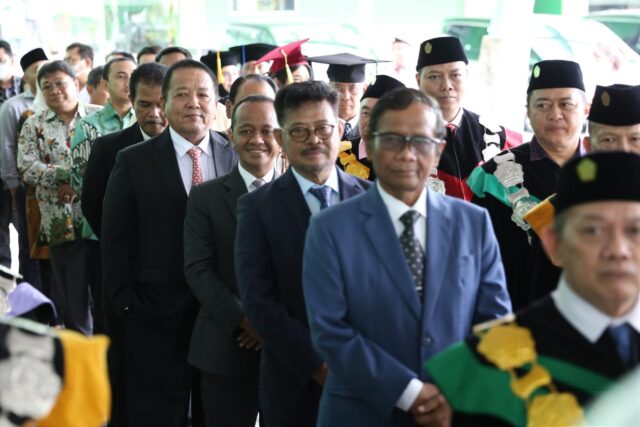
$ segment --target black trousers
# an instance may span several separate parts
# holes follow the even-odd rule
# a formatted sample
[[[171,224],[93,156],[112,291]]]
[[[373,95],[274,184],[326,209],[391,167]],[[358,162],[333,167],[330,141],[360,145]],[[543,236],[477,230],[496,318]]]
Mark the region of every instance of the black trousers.
[[[255,427],[258,410],[258,375],[234,376],[226,376],[200,371],[200,389],[205,425],[207,427],[229,426],[240,427]]]
[[[90,307],[90,282],[87,258],[87,246],[85,238],[72,241],[50,247],[50,257],[56,285],[58,290],[58,294],[62,296],[61,307],[57,307],[62,313],[62,317],[65,327],[88,335],[92,335],[92,319]]]
[[[125,316],[123,320],[126,381],[125,408],[129,426],[186,426],[188,422],[191,394],[197,394],[198,372],[187,363],[187,356],[191,331],[197,310],[193,309],[178,312],[169,316],[151,316],[136,313],[134,306]],[[202,417],[197,405],[193,405],[191,417],[194,426],[198,426]]]

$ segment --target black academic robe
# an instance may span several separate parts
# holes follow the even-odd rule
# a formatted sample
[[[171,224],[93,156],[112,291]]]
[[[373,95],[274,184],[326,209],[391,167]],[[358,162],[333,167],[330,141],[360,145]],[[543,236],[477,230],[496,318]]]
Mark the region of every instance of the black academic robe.
[[[614,341],[606,331],[595,343],[589,342],[581,333],[572,326],[558,310],[550,294],[517,313],[515,323],[529,330],[535,343],[535,348],[537,355],[562,361],[595,374],[611,383],[637,367],[640,362],[640,335],[634,329],[632,337],[632,357],[629,365],[625,366],[618,355]],[[453,426],[493,426],[512,425],[503,419],[487,414],[493,412],[485,406],[482,410],[485,414],[454,411]],[[588,390],[559,379],[552,374],[553,382],[558,392],[567,392],[574,395],[583,409],[592,401],[605,390],[597,387]],[[473,350],[477,364],[496,367],[482,355]],[[466,344],[473,349],[477,348],[479,338],[475,336],[467,340]],[[493,400],[489,397],[485,396],[487,403]],[[475,379],[469,379],[470,387]],[[449,398],[455,403],[456,396]]]
[[[472,193],[467,186],[466,179],[476,167],[484,161],[483,151],[486,147],[485,134],[490,138],[494,135],[498,135],[500,151],[519,145],[522,141],[521,135],[501,127],[499,132],[495,133],[480,124],[479,115],[464,109],[460,124],[455,131],[447,129],[446,144],[438,166],[438,178],[444,181],[446,194],[467,200],[471,199]]]
[[[554,266],[544,252],[540,240],[533,230],[525,231],[512,220],[513,209],[488,189],[488,179],[492,178],[498,164],[493,159],[481,166],[468,181],[474,195],[472,202],[484,207],[489,211],[495,233],[499,243],[507,280],[507,284],[514,312],[521,309],[553,290],[558,282],[561,270]],[[532,144],[538,144],[534,139],[531,143],[523,144],[510,150],[515,155],[515,162],[522,166],[524,175],[524,184],[530,195],[541,201],[555,193],[558,181],[560,166],[546,156],[532,161],[531,154]]]

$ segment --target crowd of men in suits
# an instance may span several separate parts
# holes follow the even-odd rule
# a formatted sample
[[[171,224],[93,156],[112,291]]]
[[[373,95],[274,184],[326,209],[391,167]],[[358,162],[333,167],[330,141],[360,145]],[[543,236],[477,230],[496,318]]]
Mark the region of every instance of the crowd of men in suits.
[[[108,333],[112,408],[110,426],[255,426],[289,426],[524,425],[528,422],[580,422],[587,402],[640,362],[640,156],[640,148],[640,86],[597,87],[590,110],[579,64],[564,60],[541,61],[532,69],[526,100],[534,138],[523,145],[521,135],[463,108],[468,61],[458,38],[440,36],[420,44],[415,90],[384,74],[366,85],[363,67],[372,60],[343,54],[309,59],[329,64],[329,83],[313,80],[310,63],[301,53],[302,41],[282,47],[242,46],[244,74],[222,88],[222,52],[212,52],[196,62],[185,49],[174,47],[157,52],[152,61],[141,65],[127,52],[114,52],[102,71],[101,84],[109,95],[104,108],[82,101],[79,76],[87,75],[84,44],[70,45],[65,61],[49,61],[43,49],[34,49],[20,58],[28,91],[5,102],[0,111],[3,180],[18,211],[22,273],[58,307],[50,322],[87,334]],[[270,77],[252,71],[271,60]],[[37,229],[29,229],[34,203],[39,215]],[[45,248],[48,260],[35,263],[37,250]],[[589,113],[589,137],[581,136]]]

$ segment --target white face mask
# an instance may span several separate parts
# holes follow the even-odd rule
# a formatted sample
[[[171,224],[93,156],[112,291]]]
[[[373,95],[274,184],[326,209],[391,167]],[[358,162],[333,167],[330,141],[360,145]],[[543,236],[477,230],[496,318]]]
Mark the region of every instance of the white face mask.
[[[12,75],[12,69],[11,64],[7,63],[0,63],[0,80],[4,80]]]

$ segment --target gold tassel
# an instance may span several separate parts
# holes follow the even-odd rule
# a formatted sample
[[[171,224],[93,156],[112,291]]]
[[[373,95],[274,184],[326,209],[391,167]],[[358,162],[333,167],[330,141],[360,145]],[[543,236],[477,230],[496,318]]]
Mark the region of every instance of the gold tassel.
[[[287,55],[284,50],[282,50],[280,51],[284,58],[285,64],[285,68],[287,79],[287,84],[290,84],[294,82],[291,70],[288,64],[287,57]]]
[[[222,84],[224,77],[223,77],[221,61],[220,51],[216,51],[216,56],[217,74],[218,84]]]

